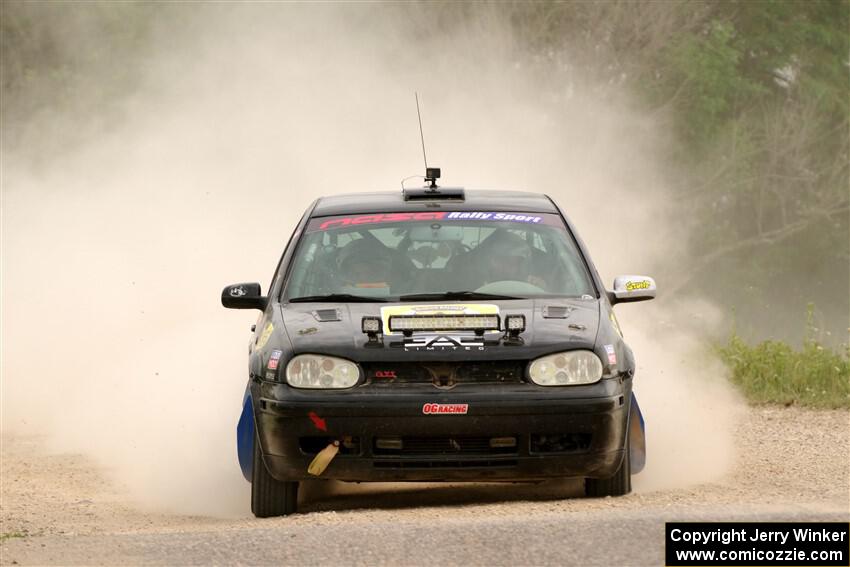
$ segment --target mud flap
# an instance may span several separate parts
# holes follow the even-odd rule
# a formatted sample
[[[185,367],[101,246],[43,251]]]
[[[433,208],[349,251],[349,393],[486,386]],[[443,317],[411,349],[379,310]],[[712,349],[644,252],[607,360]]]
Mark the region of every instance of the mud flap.
[[[643,417],[634,393],[631,394],[631,401],[629,427],[630,445],[630,459],[631,473],[636,474],[643,470],[646,460],[646,452],[645,425]]]
[[[237,425],[237,451],[238,461],[243,474],[250,483],[252,479],[253,459],[253,450],[255,425],[254,421],[252,397],[250,393],[250,389],[246,389],[245,395],[243,401],[243,409]]]

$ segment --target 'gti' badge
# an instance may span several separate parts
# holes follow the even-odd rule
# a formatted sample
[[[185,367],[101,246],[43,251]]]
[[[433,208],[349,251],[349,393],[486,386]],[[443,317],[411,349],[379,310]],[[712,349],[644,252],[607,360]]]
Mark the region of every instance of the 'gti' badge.
[[[381,371],[380,370],[375,372],[375,378],[393,379],[397,378],[395,370],[391,370]]]

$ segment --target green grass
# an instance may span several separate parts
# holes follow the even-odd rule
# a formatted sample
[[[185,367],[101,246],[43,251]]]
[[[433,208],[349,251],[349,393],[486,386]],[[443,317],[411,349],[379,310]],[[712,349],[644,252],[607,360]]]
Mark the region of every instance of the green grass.
[[[751,403],[791,404],[819,408],[850,408],[850,345],[834,349],[819,344],[814,338],[815,332],[812,322],[812,310],[810,306],[807,322],[806,336],[801,349],[796,349],[784,342],[768,340],[751,346],[734,332],[727,343],[719,348],[720,355],[732,371],[731,381],[739,386]]]
[[[27,537],[27,534],[23,532],[5,532],[0,534],[0,543],[8,539],[17,538],[22,538]]]

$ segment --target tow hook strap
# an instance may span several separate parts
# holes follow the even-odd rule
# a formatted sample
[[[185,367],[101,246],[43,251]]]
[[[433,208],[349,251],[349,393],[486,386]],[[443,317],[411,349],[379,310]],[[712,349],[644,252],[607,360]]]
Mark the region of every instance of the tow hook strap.
[[[327,468],[339,451],[340,442],[338,440],[334,440],[318,453],[309,465],[307,471],[310,474],[316,476],[320,476]]]

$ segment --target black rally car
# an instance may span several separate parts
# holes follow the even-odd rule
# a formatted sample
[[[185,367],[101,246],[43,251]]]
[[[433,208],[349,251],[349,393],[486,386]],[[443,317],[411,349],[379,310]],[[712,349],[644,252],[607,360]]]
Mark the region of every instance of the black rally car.
[[[643,419],[632,391],[635,364],[612,310],[613,304],[654,298],[655,282],[646,276],[620,276],[607,292],[585,248],[560,208],[548,196],[530,193],[431,188],[395,192],[350,194],[319,199],[308,208],[285,248],[266,296],[257,283],[232,284],[222,291],[222,304],[227,308],[261,310],[250,345],[249,377],[237,431],[239,463],[252,488],[252,512],[261,517],[294,513],[299,481],[318,477],[348,481],[509,481],[567,477],[583,477],[588,496],[621,495],[631,490],[630,475],[642,469],[645,457]]]

